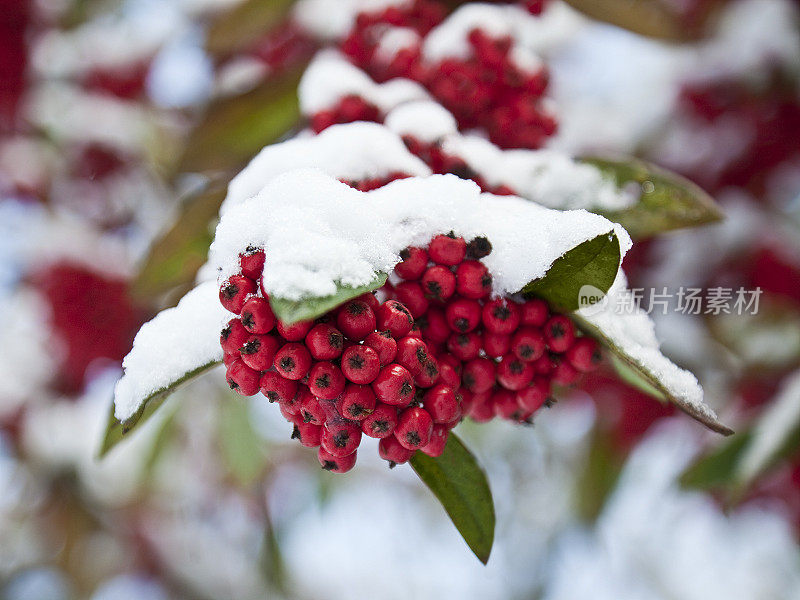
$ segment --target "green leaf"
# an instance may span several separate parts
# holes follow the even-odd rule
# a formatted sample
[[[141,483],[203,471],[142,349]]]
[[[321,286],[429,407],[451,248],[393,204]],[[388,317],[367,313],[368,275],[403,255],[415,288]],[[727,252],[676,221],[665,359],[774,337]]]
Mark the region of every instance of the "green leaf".
[[[611,231],[586,241],[571,249],[555,261],[543,277],[528,284],[522,289],[522,294],[538,296],[545,299],[552,305],[562,310],[569,311],[578,309],[581,305],[579,301],[582,286],[591,286],[605,294],[614,282],[619,268],[621,253],[618,239],[615,233]]]
[[[598,210],[597,212],[622,225],[634,239],[646,238],[663,232],[681,228],[698,226],[720,221],[724,216],[720,208],[709,195],[698,186],[683,177],[643,161],[631,158],[615,159],[596,157],[587,157],[580,160],[596,167],[621,189],[633,188],[639,195],[639,202],[627,208],[611,211]]]
[[[291,324],[298,321],[314,319],[351,299],[381,287],[387,281],[387,275],[379,272],[374,279],[368,285],[357,287],[339,285],[337,292],[329,296],[303,299],[295,301],[273,296],[270,296],[270,305],[277,318],[285,324]]]
[[[565,0],[569,5],[593,19],[600,20],[645,36],[672,41],[687,41],[697,39],[704,34],[710,19],[721,3],[717,1],[703,3],[699,10],[688,16],[683,16],[674,9],[675,3],[662,0]]]
[[[214,19],[209,28],[206,37],[206,48],[210,54],[220,57],[226,57],[240,50],[248,48],[285,20],[295,0],[245,0]]]
[[[622,470],[622,462],[620,454],[615,450],[611,435],[595,426],[587,453],[581,467],[581,471],[576,482],[576,491],[574,495],[577,513],[581,518],[588,522],[594,522],[599,516],[609,497],[614,490]]]
[[[209,106],[205,116],[192,131],[185,145],[183,154],[175,168],[175,173],[220,171],[231,174],[265,146],[276,141],[296,126],[300,116],[300,112],[296,89],[303,69],[297,69],[270,79],[251,91],[237,96],[219,99]]]
[[[244,488],[251,486],[259,478],[265,467],[263,448],[263,441],[253,428],[251,422],[248,402],[241,398],[232,398],[223,402],[221,410],[219,426],[220,443],[222,454],[229,471],[239,485]]]
[[[168,385],[152,394],[145,399],[136,414],[123,422],[118,421],[114,415],[114,405],[112,401],[109,411],[106,428],[98,454],[98,458],[102,458],[121,441],[127,435],[150,419],[156,411],[179,386],[197,377],[220,363],[219,361],[212,361],[185,374]]]
[[[471,453],[451,431],[443,454],[436,459],[417,451],[409,463],[420,478],[440,501],[459,532],[481,562],[487,563],[493,545],[495,525],[494,507],[490,489],[485,474]]]
[[[744,450],[751,441],[752,431],[746,431],[738,434],[721,444],[689,466],[680,477],[680,482],[682,486],[689,489],[706,490],[719,489],[727,486],[732,483],[740,460]]]
[[[621,380],[634,388],[659,400],[666,401],[666,398],[663,393],[652,385],[638,372],[629,366],[630,365],[622,360],[612,352],[611,356],[611,361],[615,371]]]
[[[640,380],[655,390],[655,397],[661,396],[675,405],[681,410],[710,429],[723,435],[730,435],[735,432],[712,416],[702,411],[695,405],[680,397],[673,395],[663,384],[658,373],[650,371],[622,349],[618,347],[608,335],[600,329],[587,321],[578,314],[574,313],[570,316],[582,330],[607,348],[621,364],[625,366]]]
[[[131,293],[139,302],[150,302],[169,293],[175,298],[179,298],[192,287],[198,270],[206,261],[208,250],[213,238],[213,225],[216,221],[219,208],[225,197],[227,186],[227,179],[218,179],[189,194],[183,200],[179,218],[158,240],[153,243],[144,262],[131,286]]]

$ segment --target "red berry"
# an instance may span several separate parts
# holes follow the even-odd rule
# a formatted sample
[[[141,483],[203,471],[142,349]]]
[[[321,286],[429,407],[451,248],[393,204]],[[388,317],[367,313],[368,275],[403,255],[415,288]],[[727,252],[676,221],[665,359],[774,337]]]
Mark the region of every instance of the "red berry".
[[[544,327],[544,334],[548,347],[554,352],[563,353],[571,346],[575,339],[575,329],[570,319],[562,315],[557,315],[550,318],[546,323]]]
[[[491,401],[492,390],[488,390],[480,394],[476,394],[469,409],[468,416],[473,420],[480,423],[488,422],[493,419],[495,415],[493,405]]]
[[[421,451],[429,456],[434,457],[440,456],[444,451],[449,434],[449,430],[445,425],[435,424],[428,444],[420,448]]]
[[[459,298],[450,302],[447,306],[445,312],[446,319],[449,326],[453,331],[464,333],[470,332],[476,328],[480,322],[481,314],[481,306],[476,300],[464,298]]]
[[[283,403],[279,403],[279,410],[286,420],[294,425],[297,425],[302,422],[302,420],[297,413],[292,412],[292,407],[289,406]]]
[[[377,403],[374,410],[362,421],[362,430],[365,435],[375,438],[384,438],[391,436],[397,424],[397,408],[386,404]]]
[[[527,326],[540,327],[544,325],[549,316],[548,304],[544,300],[538,299],[534,299],[525,302],[520,305],[520,310],[521,324]]]
[[[435,384],[439,378],[439,367],[438,362],[433,356],[429,356],[420,372],[415,377],[415,386],[422,388],[428,388]]]
[[[381,439],[379,443],[379,456],[383,459],[389,461],[391,468],[398,464],[402,464],[408,462],[414,454],[414,450],[410,450],[401,445],[399,441],[393,435]]]
[[[468,361],[478,356],[481,349],[482,341],[481,335],[474,331],[467,333],[454,333],[447,339],[447,349],[453,356],[462,361]]]
[[[439,302],[443,302],[447,300],[455,293],[456,285],[456,277],[450,269],[444,266],[439,265],[435,265],[428,268],[423,275],[421,281],[422,290],[428,299]]]
[[[556,383],[563,385],[569,385],[575,382],[579,376],[579,372],[567,360],[559,360],[552,374],[552,380]]]
[[[433,421],[430,414],[424,409],[419,407],[414,406],[407,409],[400,413],[397,427],[395,428],[394,435],[402,446],[410,450],[415,450],[427,444],[430,440],[433,428]]]
[[[321,446],[318,451],[318,458],[323,470],[329,471],[335,473],[344,473],[349,471],[354,467],[357,458],[357,454],[355,450],[350,454],[346,456],[337,456],[327,451]]]
[[[254,280],[258,280],[262,273],[265,260],[264,250],[250,247],[244,253],[240,254],[240,267],[242,272],[245,276]]]
[[[358,341],[364,339],[367,335],[375,330],[376,322],[376,318],[374,313],[367,303],[359,300],[352,300],[343,305],[339,310],[337,314],[337,325],[342,334],[351,340]]]
[[[354,300],[359,301],[366,303],[373,312],[377,311],[377,310],[380,305],[380,303],[376,296],[374,292],[368,292],[363,294]]]
[[[549,354],[546,354],[533,362],[534,368],[537,375],[549,376],[554,371],[557,364],[552,358]]]
[[[480,236],[473,239],[467,244],[466,255],[469,259],[477,260],[489,255],[492,250],[492,245],[486,237]],[[497,189],[493,193],[498,194]]]
[[[300,406],[299,415],[304,423],[312,423],[316,425],[323,425],[326,421],[327,413],[320,400],[312,394],[308,394],[303,397]]]
[[[348,419],[359,421],[363,420],[373,413],[376,403],[376,397],[370,386],[348,383],[343,393],[337,401],[337,409],[342,416]]]
[[[278,320],[277,329],[278,333],[286,340],[290,342],[298,342],[304,339],[314,325],[314,321],[299,321],[287,326]]]
[[[422,316],[427,311],[429,304],[422,287],[418,282],[410,281],[404,281],[395,286],[395,293],[397,298],[408,310],[412,317],[416,318]]]
[[[289,342],[280,348],[277,352],[273,361],[274,367],[279,374],[286,379],[295,380],[301,380],[308,372],[312,363],[312,357],[304,344],[296,342]]]
[[[422,369],[428,359],[428,346],[420,339],[415,337],[407,336],[397,341],[397,351],[395,361],[406,368],[412,375],[416,376]]]
[[[412,375],[406,368],[398,364],[394,363],[382,368],[378,376],[372,383],[372,387],[377,397],[382,402],[394,406],[406,406],[413,400],[415,393],[415,388]]]
[[[440,383],[429,389],[425,394],[423,398],[423,406],[430,415],[435,423],[447,423],[452,421],[459,416],[459,404],[454,390],[448,386]]]
[[[484,350],[487,355],[493,358],[499,358],[508,353],[511,349],[511,335],[499,334],[484,331],[482,341]]]
[[[497,366],[496,372],[496,376],[498,383],[508,390],[520,390],[529,384],[533,378],[535,371],[534,366],[530,363],[521,360],[513,354],[507,354],[500,362]]]
[[[239,354],[239,350],[245,343],[251,335],[245,328],[239,319],[236,318],[229,321],[226,326],[222,329],[220,336],[220,342],[224,353],[229,354]]]
[[[599,346],[595,340],[587,337],[582,337],[577,339],[567,351],[566,357],[570,364],[579,371],[584,373],[594,371],[602,360],[602,354]]]
[[[342,457],[347,456],[355,452],[361,441],[362,432],[359,425],[345,420],[339,420],[335,421],[327,421],[323,428],[321,439],[321,446],[329,453],[337,457]]]
[[[400,302],[393,300],[388,300],[379,307],[377,314],[377,329],[380,331],[388,330],[395,339],[401,338],[408,334],[414,323],[410,310]]]
[[[339,367],[330,362],[325,361],[314,364],[309,373],[308,387],[314,395],[321,399],[331,400],[339,396],[344,389],[346,382],[345,378]]]
[[[426,269],[428,262],[428,253],[423,249],[414,247],[410,247],[400,252],[401,261],[395,265],[394,270],[396,275],[405,280],[416,280],[420,278]]]
[[[349,347],[342,353],[341,362],[341,368],[344,375],[348,380],[354,383],[363,385],[371,383],[377,377],[381,367],[378,353],[373,349],[367,346],[361,345],[354,345]]]
[[[457,283],[456,290],[459,295],[468,298],[477,299],[485,297],[491,292],[492,278],[484,264],[475,260],[469,260],[461,263],[458,267],[455,275]]]
[[[240,350],[243,361],[250,367],[259,371],[265,371],[271,368],[273,364],[274,357],[280,345],[279,339],[273,335],[252,335],[245,343]]]
[[[466,243],[463,238],[454,236],[452,235],[438,235],[433,238],[429,246],[428,252],[430,260],[438,264],[449,266],[457,265],[463,261],[466,253]]]
[[[227,367],[235,361],[241,359],[241,355],[238,351],[234,353],[223,353],[223,364]]]
[[[470,361],[464,366],[462,376],[462,384],[465,389],[476,394],[482,393],[491,389],[495,382],[495,365],[493,361],[485,358],[477,358]]]
[[[520,312],[518,306],[513,302],[503,298],[499,298],[486,303],[483,308],[482,313],[482,320],[486,330],[492,333],[509,335],[516,330],[520,322]]]
[[[490,402],[496,415],[501,418],[514,421],[519,421],[524,412],[517,402],[515,392],[500,388],[495,390],[491,397]]]
[[[301,407],[308,397],[315,397],[305,384],[298,384],[298,390],[296,395],[292,398],[288,400],[280,401],[279,404],[282,412],[298,416],[298,421],[302,423],[302,418],[299,418],[300,410]]]
[[[450,335],[451,331],[443,310],[437,307],[432,306],[428,310],[418,321],[419,328],[425,339],[435,344],[439,344],[445,342]]]
[[[312,423],[304,423],[300,422],[295,424],[291,437],[291,439],[296,439],[305,447],[315,447],[319,446],[321,437],[322,429],[321,425],[316,425]]]
[[[229,278],[222,284],[219,294],[220,300],[224,308],[232,313],[239,314],[243,306],[249,295],[257,293],[257,284],[251,279],[242,275],[234,275]]]
[[[276,320],[269,304],[266,299],[255,296],[251,296],[244,304],[241,311],[241,320],[244,327],[253,334],[265,334],[271,331],[275,325]]]
[[[305,343],[309,351],[314,358],[318,360],[331,360],[337,358],[341,355],[343,350],[344,340],[342,333],[337,329],[331,325],[326,323],[319,323],[312,328],[306,336]]]
[[[544,336],[540,330],[532,327],[522,327],[513,334],[511,341],[511,351],[520,359],[526,362],[532,362],[544,355],[546,344]]]
[[[260,373],[256,370],[250,368],[240,359],[235,361],[227,368],[226,379],[230,388],[245,396],[250,396],[256,394],[259,388]]]
[[[517,403],[525,410],[532,413],[539,409],[545,402],[549,396],[550,392],[550,381],[542,377],[535,377],[530,385],[518,391],[516,395]]]
[[[376,331],[368,335],[364,341],[364,345],[377,351],[381,366],[385,366],[393,361],[397,352],[397,343],[389,331]]]
[[[297,382],[283,378],[277,373],[273,371],[268,371],[261,376],[260,383],[260,389],[263,395],[267,397],[270,402],[290,403],[297,394],[298,386]]]
[[[451,364],[442,362],[440,358],[439,363],[439,377],[438,382],[448,386],[455,392],[461,387],[461,377],[460,370],[456,370]]]

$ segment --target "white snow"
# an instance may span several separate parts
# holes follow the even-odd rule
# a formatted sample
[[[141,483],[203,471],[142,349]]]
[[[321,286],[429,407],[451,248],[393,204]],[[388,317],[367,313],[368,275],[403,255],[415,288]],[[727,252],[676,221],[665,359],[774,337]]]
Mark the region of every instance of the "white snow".
[[[622,228],[597,215],[583,211],[553,211],[516,197],[481,194],[476,184],[450,175],[399,180],[369,193],[359,192],[318,170],[295,170],[276,177],[256,196],[231,208],[222,216],[209,256],[210,264],[219,269],[221,280],[237,270],[237,255],[248,243],[266,247],[265,286],[270,295],[293,299],[328,295],[335,291],[337,282],[355,286],[369,283],[378,271],[387,272],[399,261],[399,251],[409,245],[425,244],[436,234],[451,231],[469,238],[478,235],[488,236],[495,250],[484,261],[493,273],[495,293],[518,292],[526,283],[543,275],[555,259],[585,240],[616,230],[624,253],[630,247],[630,240]]]
[[[406,79],[394,79],[378,85],[365,73],[350,63],[338,51],[326,50],[317,54],[304,72],[298,88],[301,109],[304,115],[312,115],[325,109],[332,108],[342,98],[349,95],[356,95],[375,105],[384,114],[393,108],[405,102],[430,98],[425,89],[417,83]]]
[[[299,0],[293,7],[293,18],[298,24],[315,37],[323,40],[332,41],[345,37],[351,29],[358,14],[362,12],[372,12],[379,11],[388,6],[408,4],[409,0]]]
[[[221,210],[221,214],[258,193],[272,178],[288,170],[307,167],[320,169],[332,177],[347,180],[356,180],[384,176],[391,172],[401,172],[411,175],[428,175],[431,171],[423,162],[409,153],[399,137],[380,125],[372,123],[354,123],[345,125],[332,126],[316,136],[301,137],[265,147],[251,161],[230,183],[227,196]]]
[[[427,143],[440,143],[446,153],[461,158],[491,186],[507,185],[521,196],[548,207],[562,209],[582,208],[615,210],[630,206],[639,199],[635,194],[618,190],[614,183],[604,178],[601,172],[593,166],[577,162],[564,153],[551,150],[502,150],[481,136],[458,133],[456,121],[447,110],[431,100],[404,104],[390,112],[385,121],[387,127],[401,136],[409,135]]]
[[[628,289],[624,273],[620,270],[614,283],[602,301],[577,311],[577,315],[596,327],[631,360],[645,371],[651,373],[670,394],[681,403],[682,407],[694,411],[708,421],[717,422],[717,414],[703,401],[703,390],[695,376],[691,373],[677,366],[661,353],[653,322],[643,310],[636,308],[634,300]]]
[[[143,325],[136,336],[132,350],[123,361],[124,374],[115,386],[115,416],[122,422],[133,416],[147,397],[180,379],[184,374],[210,362],[222,360],[222,352],[219,342],[219,332],[231,315],[222,308],[218,298],[218,286],[213,282],[205,282],[189,292],[176,307],[165,310]]]
[[[737,470],[737,480],[743,483],[749,482],[756,477],[787,441],[794,429],[800,425],[800,371],[795,371],[784,381],[778,394],[772,401],[759,420],[753,431],[752,441],[747,447],[739,463]]]

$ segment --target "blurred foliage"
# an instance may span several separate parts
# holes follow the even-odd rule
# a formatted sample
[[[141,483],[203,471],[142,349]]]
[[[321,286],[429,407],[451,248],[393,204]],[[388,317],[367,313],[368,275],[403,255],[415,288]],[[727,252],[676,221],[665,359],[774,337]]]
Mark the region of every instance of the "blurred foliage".
[[[295,0],[245,0],[215,19],[207,30],[206,49],[211,55],[217,57],[224,57],[245,49],[251,46],[273,28],[285,20]]]

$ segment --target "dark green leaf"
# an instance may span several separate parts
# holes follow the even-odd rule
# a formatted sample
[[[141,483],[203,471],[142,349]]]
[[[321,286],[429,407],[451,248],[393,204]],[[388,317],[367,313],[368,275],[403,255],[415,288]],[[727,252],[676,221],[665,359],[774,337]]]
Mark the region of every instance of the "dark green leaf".
[[[219,208],[226,194],[227,179],[216,181],[189,195],[183,200],[179,218],[165,234],[152,245],[144,262],[131,287],[131,294],[141,302],[151,302],[170,292],[177,299],[192,288],[198,269],[204,264],[213,236],[212,226],[216,221]]]
[[[451,431],[443,454],[436,459],[417,451],[409,463],[420,478],[441,502],[452,521],[470,548],[485,565],[489,558],[494,540],[495,518],[494,507],[490,489],[485,474],[474,457],[458,438]]]
[[[182,157],[175,169],[177,173],[219,171],[233,173],[265,146],[275,141],[290,131],[297,124],[300,114],[296,88],[303,69],[298,69],[276,78],[271,78],[256,88],[244,94],[217,100],[208,107],[205,117],[194,129],[187,140]]]
[[[185,374],[165,387],[153,393],[143,401],[140,408],[135,415],[123,422],[118,421],[114,415],[114,405],[112,401],[109,411],[106,428],[101,446],[98,453],[99,458],[103,457],[127,435],[147,421],[172,393],[182,384],[195,378],[219,364],[219,361],[212,361]]]
[[[334,308],[353,298],[381,287],[386,281],[388,275],[380,273],[368,284],[360,287],[340,286],[335,294],[323,297],[310,298],[297,301],[271,296],[270,303],[274,313],[283,323],[290,324],[300,321],[314,319]]]
[[[710,453],[706,454],[685,470],[680,479],[680,484],[686,488],[704,490],[719,489],[730,485],[733,481],[739,462],[744,450],[750,442],[752,435],[751,431],[739,433],[712,450]]]
[[[245,399],[233,398],[224,402],[221,409],[219,426],[220,444],[223,457],[231,474],[239,485],[245,488],[249,487],[259,478],[265,467],[263,448],[263,441],[252,427],[249,410],[249,404]]]
[[[614,181],[619,188],[630,188],[640,195],[638,202],[629,208],[613,211],[596,211],[613,221],[620,223],[634,239],[642,239],[667,231],[681,228],[698,226],[719,221],[723,218],[723,213],[711,197],[698,186],[678,175],[637,159],[627,158],[617,160],[597,157],[588,157],[581,160],[598,168],[605,176]]]
[[[210,54],[220,57],[226,57],[240,50],[250,47],[277,25],[284,21],[295,0],[245,0],[214,19],[208,30],[206,38],[206,48]]]
[[[615,233],[611,231],[584,242],[568,251],[551,265],[545,276],[526,285],[522,290],[524,294],[537,296],[545,299],[553,306],[566,311],[576,310],[581,306],[580,301],[581,288],[589,285],[605,294],[614,282],[620,263],[620,245]]]
[[[654,389],[657,393],[696,420],[702,423],[710,429],[724,435],[732,435],[734,431],[724,425],[716,419],[698,409],[698,407],[682,398],[675,396],[663,385],[658,374],[645,368],[618,346],[601,330],[588,322],[577,314],[573,312],[572,317],[579,327],[611,351],[615,357],[642,381]]]
[[[615,487],[622,469],[622,461],[619,453],[615,451],[613,441],[609,433],[602,431],[599,427],[595,427],[576,485],[575,497],[577,514],[586,521],[594,522],[598,517]]]
[[[721,4],[719,0],[703,3],[700,9],[689,15],[682,15],[675,10],[676,3],[663,0],[565,0],[570,6],[594,19],[603,21],[649,37],[673,41],[685,41],[697,39],[704,34],[711,16]]]

